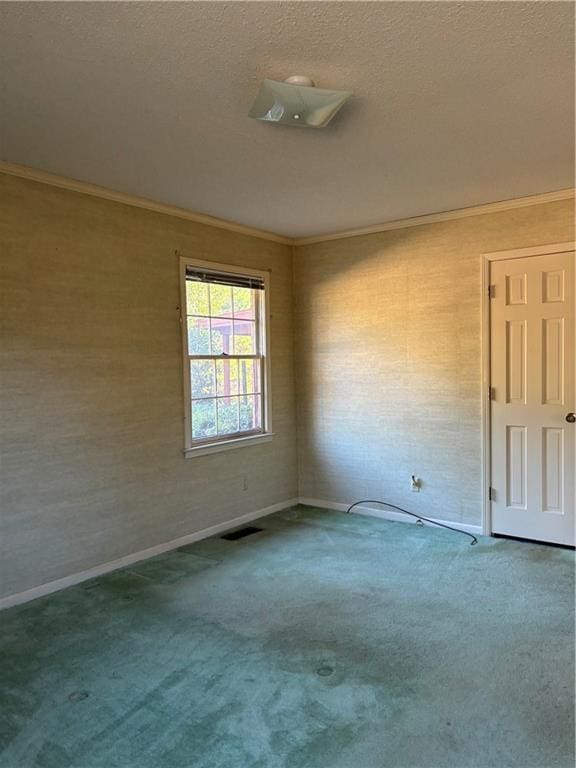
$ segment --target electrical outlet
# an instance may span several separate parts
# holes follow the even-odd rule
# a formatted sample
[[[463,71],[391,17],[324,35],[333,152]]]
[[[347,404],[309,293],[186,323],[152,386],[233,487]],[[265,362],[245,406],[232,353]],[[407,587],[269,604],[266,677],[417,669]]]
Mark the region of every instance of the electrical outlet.
[[[421,483],[420,478],[419,478],[413,474],[411,475],[410,484],[410,488],[412,492],[420,492],[421,487]]]

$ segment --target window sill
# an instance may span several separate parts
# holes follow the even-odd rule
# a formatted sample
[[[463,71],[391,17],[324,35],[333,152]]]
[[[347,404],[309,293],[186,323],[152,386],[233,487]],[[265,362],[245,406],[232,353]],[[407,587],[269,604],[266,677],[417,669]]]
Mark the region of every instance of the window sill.
[[[246,446],[269,442],[273,439],[275,433],[263,433],[239,438],[233,438],[229,440],[225,440],[215,443],[205,445],[201,445],[185,449],[184,454],[186,459],[241,447]]]

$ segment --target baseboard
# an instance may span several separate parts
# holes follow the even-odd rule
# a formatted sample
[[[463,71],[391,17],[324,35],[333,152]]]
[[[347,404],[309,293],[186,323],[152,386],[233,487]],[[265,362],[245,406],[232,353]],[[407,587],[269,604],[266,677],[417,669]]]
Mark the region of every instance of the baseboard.
[[[282,510],[298,504],[347,512],[349,504],[335,502],[313,498],[301,497],[288,500],[257,510],[245,514],[228,521],[197,531],[178,538],[94,567],[0,599],[0,610],[15,606],[38,598],[147,559],[212,536],[243,524]],[[390,510],[360,506],[353,509],[354,513],[361,514],[404,523],[416,523],[415,518]],[[449,525],[457,529],[478,535],[482,535],[482,527],[452,521],[438,520],[436,522]]]
[[[399,522],[416,524],[417,520],[411,516],[383,508],[379,509],[363,506],[354,507],[353,513],[366,515],[388,520]],[[342,503],[333,502],[319,499],[300,497],[298,502],[304,505],[330,509],[346,512],[350,505]],[[440,523],[476,535],[482,535],[482,525],[472,525],[453,521],[430,518],[434,522]]]
[[[298,504],[298,499],[294,498],[240,516],[225,522],[186,535],[172,540],[97,566],[81,572],[76,573],[0,599],[0,610],[18,605],[52,593],[133,564],[217,534],[254,520],[282,510]]]

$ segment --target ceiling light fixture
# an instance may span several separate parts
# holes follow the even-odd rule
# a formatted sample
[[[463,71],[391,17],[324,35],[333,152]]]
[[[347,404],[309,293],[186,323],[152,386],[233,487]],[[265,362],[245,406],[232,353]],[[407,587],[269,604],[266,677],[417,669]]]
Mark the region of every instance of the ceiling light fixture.
[[[266,79],[263,81],[256,99],[249,113],[249,117],[266,122],[317,128],[326,126],[342,106],[351,96],[353,92],[322,89],[315,87],[313,80],[308,77],[296,75],[288,78],[283,82]]]

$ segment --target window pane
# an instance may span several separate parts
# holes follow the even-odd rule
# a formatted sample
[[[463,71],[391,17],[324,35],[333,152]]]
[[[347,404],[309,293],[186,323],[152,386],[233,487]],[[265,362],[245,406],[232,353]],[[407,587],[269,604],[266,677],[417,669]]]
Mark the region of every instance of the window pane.
[[[232,340],[233,336],[233,323],[232,319],[215,318],[213,317],[211,321],[212,354],[217,355],[223,353],[232,354],[233,350]]]
[[[239,394],[261,393],[260,382],[260,368],[261,364],[260,360],[249,359],[247,360],[242,359],[238,361],[239,365]]]
[[[202,315],[206,316],[209,314],[208,285],[203,283],[191,281],[187,280],[186,283],[187,309],[187,314],[192,315]]]
[[[232,286],[186,279],[185,286],[186,329],[188,346],[190,385],[189,415],[192,431],[192,442],[211,444],[220,438],[233,438],[238,434],[262,432],[264,426],[262,411],[265,396],[261,342],[265,329],[259,324],[266,319],[261,313],[265,298],[262,292],[248,287]]]
[[[191,372],[191,392],[192,398],[201,398],[212,397],[216,394],[215,389],[215,379],[214,362],[211,360],[190,360]]]
[[[210,284],[210,312],[211,316],[230,317],[232,316],[232,287],[223,285]]]
[[[255,319],[255,307],[256,291],[249,288],[245,288],[233,287],[233,294],[234,316],[237,319]]]
[[[234,354],[256,354],[256,347],[255,322],[250,320],[238,321],[234,321]]]
[[[261,428],[261,400],[260,395],[250,395],[239,397],[240,405],[240,431],[256,430]]]
[[[188,347],[190,355],[206,355],[210,354],[210,342],[209,319],[201,317],[188,317]]]
[[[192,435],[193,439],[200,439],[217,435],[216,422],[216,401],[213,399],[205,399],[203,400],[192,400]]]
[[[216,394],[219,396],[235,395],[239,393],[238,368],[238,360],[216,360],[216,383],[217,389]]]
[[[238,401],[238,397],[230,397],[228,398],[222,398],[217,400],[218,430],[218,435],[234,433],[239,431]]]

